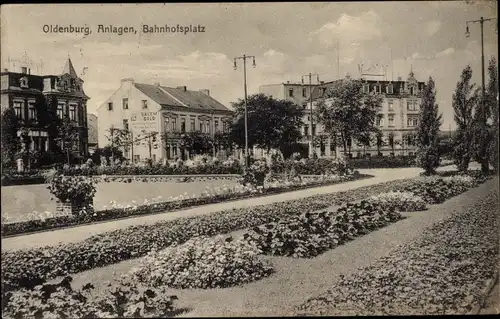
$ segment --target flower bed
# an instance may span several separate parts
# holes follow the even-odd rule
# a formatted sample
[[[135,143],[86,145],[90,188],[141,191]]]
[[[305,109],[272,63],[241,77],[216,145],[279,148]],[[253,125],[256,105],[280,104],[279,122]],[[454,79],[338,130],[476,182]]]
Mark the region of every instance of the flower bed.
[[[198,236],[212,236],[238,230],[257,226],[278,220],[282,217],[300,214],[304,212],[324,209],[331,206],[362,199],[368,196],[388,191],[396,187],[402,188],[413,183],[414,179],[407,179],[388,182],[331,194],[318,195],[302,199],[252,207],[228,210],[208,215],[184,218],[161,222],[151,225],[145,225],[133,226],[89,237],[85,240],[77,243],[61,244],[54,246],[8,252],[2,252],[1,258],[2,272],[2,283],[6,291],[20,287],[30,287],[42,283],[46,280],[103,266],[146,255],[149,251],[162,249],[185,242],[191,238]]]
[[[168,295],[164,288],[158,289],[140,285],[123,279],[116,284],[109,284],[105,291],[98,294],[93,291],[93,285],[89,283],[79,290],[72,289],[71,284],[72,279],[69,275],[57,284],[44,284],[31,289],[22,289],[18,291],[7,293],[2,300],[2,318],[124,318],[171,317],[178,312],[174,308],[174,301],[178,298],[173,295]]]
[[[379,205],[384,209],[391,209],[402,212],[417,211],[421,211],[426,209],[426,203],[422,197],[417,196],[410,192],[391,191],[393,192],[382,193],[378,195],[372,196],[367,200],[370,202]]]
[[[181,245],[168,248],[158,252],[152,251],[140,261],[140,265],[131,271],[132,279],[157,287],[165,286],[176,288],[223,288],[237,285],[257,280],[270,274],[273,267],[257,258],[260,251],[256,246],[241,240],[234,241],[231,237],[218,236],[214,239],[203,237],[196,237]]]
[[[327,292],[316,297],[309,299],[303,304],[298,306],[294,315],[298,316],[375,315],[434,315],[467,314],[479,299],[486,280],[491,279],[499,263],[498,230],[498,193],[492,192],[482,200],[464,212],[460,212],[428,229],[420,239],[404,246],[369,267],[357,271],[343,278]]]
[[[258,246],[265,254],[285,256],[291,256],[295,258],[307,258],[314,257],[329,249],[333,248],[355,238],[356,236],[367,233],[403,218],[399,213],[389,209],[382,210],[380,206],[363,200],[359,203],[349,203],[334,212],[328,211],[308,213],[281,219],[277,222],[268,223],[258,227],[254,227],[251,231],[245,234],[243,238]]]
[[[27,220],[22,222],[2,223],[1,227],[2,231],[2,237],[6,236],[53,229],[115,219],[177,210],[196,206],[265,195],[275,194],[312,187],[332,185],[343,182],[356,180],[371,177],[367,175],[347,175],[345,176],[321,177],[317,179],[305,180],[298,184],[283,183],[259,190],[249,187],[237,187],[233,189],[224,190],[220,188],[209,190],[204,194],[199,197],[193,198],[178,197],[166,202],[157,202],[144,205],[128,205],[120,207],[114,207],[100,211],[93,212],[92,214],[85,214],[65,216],[60,216],[53,218]]]

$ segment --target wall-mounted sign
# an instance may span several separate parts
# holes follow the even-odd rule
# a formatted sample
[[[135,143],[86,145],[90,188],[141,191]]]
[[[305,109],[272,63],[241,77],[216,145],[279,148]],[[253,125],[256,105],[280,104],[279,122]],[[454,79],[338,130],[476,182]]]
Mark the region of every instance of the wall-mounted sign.
[[[158,116],[158,112],[144,111],[140,112],[132,113],[130,119],[130,127],[135,130],[157,131]]]

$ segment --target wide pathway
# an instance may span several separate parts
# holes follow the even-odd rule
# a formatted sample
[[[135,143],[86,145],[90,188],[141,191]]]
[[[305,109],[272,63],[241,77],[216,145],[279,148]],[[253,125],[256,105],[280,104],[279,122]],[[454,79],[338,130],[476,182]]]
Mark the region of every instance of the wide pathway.
[[[23,249],[46,246],[51,246],[61,243],[79,242],[93,235],[124,228],[129,226],[136,225],[152,224],[156,222],[170,220],[182,217],[197,216],[234,208],[241,208],[273,203],[313,196],[320,194],[325,194],[348,190],[377,184],[389,181],[415,177],[419,175],[422,169],[413,167],[411,168],[389,169],[360,169],[360,173],[373,175],[373,178],[365,179],[327,186],[312,188],[267,196],[200,206],[182,210],[116,220],[50,231],[12,237],[2,239],[2,251],[6,251]],[[440,169],[454,169],[450,167]]]

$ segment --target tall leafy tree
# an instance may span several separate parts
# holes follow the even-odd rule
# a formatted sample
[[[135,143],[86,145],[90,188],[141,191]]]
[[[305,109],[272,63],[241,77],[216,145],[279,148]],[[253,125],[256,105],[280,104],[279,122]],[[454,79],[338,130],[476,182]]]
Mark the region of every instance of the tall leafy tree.
[[[381,149],[384,144],[384,139],[383,132],[381,130],[377,130],[376,134],[375,135],[376,144],[377,148],[377,154],[380,155],[381,153]]]
[[[133,145],[132,136],[131,131],[127,129],[122,129],[114,127],[110,127],[106,132],[106,137],[108,140],[110,146],[111,156],[111,166],[115,165],[114,164],[115,156],[115,150],[122,149],[126,154],[130,150]]]
[[[393,133],[392,131],[388,133],[388,143],[391,148],[393,154],[395,151],[395,136],[394,131]]]
[[[10,167],[14,165],[15,157],[20,148],[18,133],[20,127],[18,119],[13,108],[8,107],[3,110],[1,117],[1,141],[2,163],[2,168]]]
[[[151,166],[152,162],[152,150],[158,148],[158,132],[154,131],[148,132],[146,130],[142,130],[141,133],[134,142],[138,144],[147,146],[148,150],[149,158],[149,163]]]
[[[70,119],[67,113],[62,119],[58,127],[58,134],[56,140],[59,144],[61,148],[66,156],[67,163],[70,164],[71,155],[75,151],[78,146],[79,140],[79,133],[73,123]]]
[[[474,123],[474,108],[478,101],[478,91],[473,82],[471,85],[472,71],[471,66],[468,66],[463,69],[460,80],[457,84],[455,91],[453,95],[453,100],[452,104],[454,112],[454,121],[456,122],[457,128],[456,133],[453,140],[454,150],[453,154],[455,163],[460,171],[467,171],[473,153]]]
[[[423,168],[426,175],[435,174],[435,170],[439,165],[439,130],[441,123],[442,115],[438,113],[438,105],[435,103],[436,99],[436,93],[434,80],[430,77],[422,92],[422,96],[419,115],[419,124],[417,132],[417,145],[418,149],[417,154],[417,162],[421,168]]]
[[[303,108],[289,101],[274,99],[263,94],[256,94],[248,97],[247,101],[248,119],[248,144],[251,149],[254,145],[269,151],[272,149],[278,149],[283,152],[283,150],[298,141],[301,136],[300,132],[300,128],[303,124]],[[242,149],[245,145],[244,105],[244,101],[240,99],[238,102],[231,103],[235,112],[235,117],[231,129],[231,140]]]
[[[339,134],[344,148],[344,152],[350,151],[350,146],[353,139],[357,139],[366,140],[366,135],[375,131],[375,122],[382,106],[382,95],[373,93],[363,93],[362,88],[363,82],[346,77],[345,79],[335,82],[333,86],[327,91],[324,98],[318,101],[316,113],[320,122],[324,125],[326,131],[332,134]]]
[[[490,158],[490,162],[494,168],[498,171],[499,159],[499,112],[498,71],[498,65],[496,59],[492,58],[489,63],[488,71],[489,79],[486,94],[487,92],[487,104],[489,107],[490,112],[492,121],[491,128],[491,133],[492,137],[489,149]]]

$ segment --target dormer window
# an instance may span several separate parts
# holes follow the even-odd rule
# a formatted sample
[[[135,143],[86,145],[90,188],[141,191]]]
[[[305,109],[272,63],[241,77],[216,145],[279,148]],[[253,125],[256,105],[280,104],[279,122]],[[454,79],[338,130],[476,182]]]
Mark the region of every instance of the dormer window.
[[[415,95],[415,87],[411,86],[413,87],[410,87],[410,95]]]
[[[374,92],[377,93],[381,93],[380,85],[378,84],[377,83],[374,87]]]

